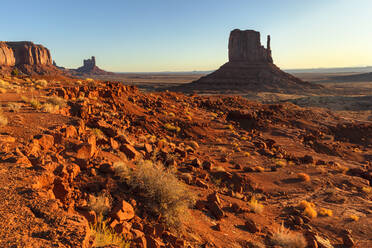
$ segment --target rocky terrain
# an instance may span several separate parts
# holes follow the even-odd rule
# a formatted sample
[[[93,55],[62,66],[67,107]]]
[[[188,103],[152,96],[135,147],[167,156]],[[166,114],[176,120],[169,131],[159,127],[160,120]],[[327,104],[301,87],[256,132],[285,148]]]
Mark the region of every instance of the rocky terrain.
[[[69,78],[14,76],[3,76],[0,82],[0,182],[0,247],[272,247],[372,247],[372,166],[372,123],[344,119],[326,110],[299,107],[291,103],[263,104],[235,96],[221,95],[211,96],[187,95],[172,92],[142,93],[135,87],[113,82],[85,81]]]
[[[322,86],[303,81],[279,69],[273,62],[270,45],[270,36],[268,36],[266,49],[261,44],[259,32],[252,30],[244,30],[234,29],[230,34],[228,49],[229,49],[229,61],[214,72],[199,79],[189,84],[182,85],[178,87],[172,87],[171,90],[182,91],[196,91],[204,93],[230,93],[259,92],[264,91],[268,92],[291,93],[303,93],[320,92]]]

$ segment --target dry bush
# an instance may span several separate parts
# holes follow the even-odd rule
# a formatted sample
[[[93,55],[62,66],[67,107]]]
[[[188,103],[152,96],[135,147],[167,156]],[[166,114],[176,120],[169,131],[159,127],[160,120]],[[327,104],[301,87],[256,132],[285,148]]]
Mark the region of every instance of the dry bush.
[[[45,79],[41,79],[34,82],[34,83],[37,88],[40,88],[45,87],[49,84],[48,83]]]
[[[89,197],[88,206],[89,209],[94,211],[97,215],[97,216],[101,215],[105,215],[111,208],[111,197],[105,194],[101,194],[97,196],[90,195]]]
[[[55,105],[48,103],[46,103],[41,106],[41,110],[44,112],[52,113],[56,113],[59,109],[59,107]]]
[[[317,217],[317,213],[315,209],[315,204],[304,200],[300,202],[299,207],[299,208],[303,209],[303,214],[309,217],[310,218],[315,218]]]
[[[0,109],[0,127],[3,127],[7,125],[8,124],[8,120],[7,117],[4,116],[2,109]]]
[[[319,214],[321,216],[327,216],[332,217],[333,215],[333,211],[331,209],[321,208],[320,207]]]
[[[29,102],[31,106],[35,109],[40,109],[42,107],[41,103],[36,99],[34,98],[29,101]]]
[[[60,107],[58,108],[63,108],[67,106],[65,99],[62,98],[57,96],[53,96],[48,98],[47,98],[46,102],[53,105]]]
[[[7,106],[8,107],[10,111],[14,112],[18,112],[20,110],[21,106],[19,104],[15,103],[8,103]]]
[[[354,221],[355,221],[355,222],[359,220],[360,217],[354,214],[350,214],[349,216],[349,220]]]
[[[248,203],[248,206],[250,209],[252,211],[259,214],[263,212],[263,208],[264,208],[262,204],[259,203],[257,199],[253,196]]]
[[[194,203],[194,197],[188,190],[186,185],[179,181],[173,173],[169,170],[165,170],[161,164],[157,164],[151,161],[139,161],[137,164],[135,169],[128,169],[123,163],[119,164],[115,164],[115,168],[117,175],[121,176],[125,181],[140,198],[139,199],[143,200],[144,207],[150,212],[158,216],[162,217],[167,224],[175,227],[180,226],[182,218],[184,218],[187,213],[187,209]]]
[[[176,126],[175,125],[170,123],[166,123],[164,126],[165,129],[169,131],[174,131],[179,132],[181,130],[180,127]]]
[[[90,232],[94,238],[95,242],[95,247],[104,247],[108,246],[113,245],[116,247],[125,248],[129,248],[130,246],[130,242],[126,241],[126,239],[122,234],[118,234],[113,230],[108,225],[107,221],[103,220],[102,214],[93,225],[90,225]]]
[[[282,224],[281,227],[274,233],[272,238],[271,239],[274,245],[278,245],[282,247],[289,248],[305,248],[307,245],[306,239],[304,237],[301,233],[292,232],[284,227]]]

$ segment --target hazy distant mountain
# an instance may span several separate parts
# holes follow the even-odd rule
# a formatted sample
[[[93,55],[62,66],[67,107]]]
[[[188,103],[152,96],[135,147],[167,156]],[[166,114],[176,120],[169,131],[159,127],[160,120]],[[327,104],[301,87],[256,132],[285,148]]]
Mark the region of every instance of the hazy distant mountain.
[[[364,67],[349,67],[329,68],[321,68],[301,69],[290,69],[284,70],[285,72],[292,73],[363,73],[372,72],[372,66],[368,66]]]

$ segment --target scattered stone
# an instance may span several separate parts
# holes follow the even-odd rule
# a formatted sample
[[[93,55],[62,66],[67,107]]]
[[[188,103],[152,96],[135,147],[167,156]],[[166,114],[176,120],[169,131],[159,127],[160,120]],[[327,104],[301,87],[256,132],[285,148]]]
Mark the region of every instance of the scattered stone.
[[[247,219],[245,222],[245,227],[247,230],[248,231],[252,233],[255,233],[260,231],[260,230],[255,222],[251,219]]]

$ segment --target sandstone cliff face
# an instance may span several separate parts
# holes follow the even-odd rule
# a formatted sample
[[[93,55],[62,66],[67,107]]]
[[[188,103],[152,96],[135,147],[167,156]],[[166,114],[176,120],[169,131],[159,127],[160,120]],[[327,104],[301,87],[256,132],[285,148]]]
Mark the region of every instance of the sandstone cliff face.
[[[13,51],[5,42],[0,42],[0,66],[14,66],[15,64],[15,59]]]
[[[50,52],[48,49],[41,45],[37,45],[31,42],[0,42],[0,66],[7,66],[30,65],[52,65],[52,60]]]
[[[270,43],[270,36],[268,36],[267,49],[264,48],[261,44],[260,37],[260,33],[256,31],[252,30],[243,30],[236,29],[231,31],[229,41],[229,61],[232,62],[243,62],[243,61],[252,63],[256,62],[263,62],[272,63],[273,61],[271,56]]]

